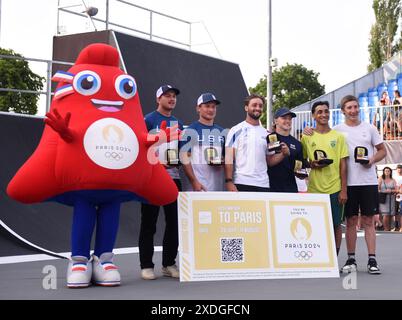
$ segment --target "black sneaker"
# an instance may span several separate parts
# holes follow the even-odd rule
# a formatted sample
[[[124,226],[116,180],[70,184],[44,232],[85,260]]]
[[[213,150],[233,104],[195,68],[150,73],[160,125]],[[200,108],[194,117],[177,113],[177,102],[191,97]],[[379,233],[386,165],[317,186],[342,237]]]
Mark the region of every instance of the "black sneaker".
[[[368,268],[368,273],[373,274],[381,274],[381,272],[378,265],[376,260],[374,258],[370,258],[368,261],[367,270]]]
[[[346,262],[344,266],[341,268],[340,272],[343,273],[347,273],[356,272],[357,270],[357,264],[355,259],[353,258],[349,258]]]

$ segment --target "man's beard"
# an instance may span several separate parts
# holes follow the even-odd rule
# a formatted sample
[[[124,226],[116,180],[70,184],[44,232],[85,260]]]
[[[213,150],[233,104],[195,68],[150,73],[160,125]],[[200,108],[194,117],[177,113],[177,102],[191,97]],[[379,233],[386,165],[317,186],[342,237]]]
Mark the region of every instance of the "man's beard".
[[[257,115],[254,114],[249,112],[248,114],[251,118],[255,120],[259,120],[262,114],[263,113],[261,113]]]

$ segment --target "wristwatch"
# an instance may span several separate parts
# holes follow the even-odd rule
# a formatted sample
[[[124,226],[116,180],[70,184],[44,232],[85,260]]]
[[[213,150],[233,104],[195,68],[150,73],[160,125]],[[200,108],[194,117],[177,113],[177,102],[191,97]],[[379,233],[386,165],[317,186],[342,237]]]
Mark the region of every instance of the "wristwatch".
[[[233,179],[231,178],[226,178],[225,181],[225,183],[232,182],[233,182]]]

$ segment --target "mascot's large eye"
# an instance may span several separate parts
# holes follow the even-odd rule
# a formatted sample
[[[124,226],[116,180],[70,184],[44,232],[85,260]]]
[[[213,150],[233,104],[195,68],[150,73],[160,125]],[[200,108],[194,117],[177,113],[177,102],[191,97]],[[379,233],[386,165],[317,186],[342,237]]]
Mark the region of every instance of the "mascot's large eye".
[[[121,97],[125,99],[129,99],[135,96],[137,90],[137,86],[135,81],[134,78],[128,75],[121,75],[116,78],[115,84],[115,88],[117,92]]]
[[[99,75],[92,71],[87,70],[79,72],[77,75],[75,75],[73,82],[74,89],[79,93],[83,95],[92,95],[99,91],[101,87],[101,80],[99,76]]]

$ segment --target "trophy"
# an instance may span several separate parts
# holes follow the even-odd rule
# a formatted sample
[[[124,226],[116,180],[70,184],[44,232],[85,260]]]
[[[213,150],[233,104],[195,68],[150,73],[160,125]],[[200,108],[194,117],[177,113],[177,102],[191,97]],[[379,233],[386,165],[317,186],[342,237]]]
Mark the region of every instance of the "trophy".
[[[179,158],[178,151],[179,150],[175,149],[168,148],[166,151],[166,155],[167,165],[170,166],[179,166],[180,164]]]
[[[304,179],[308,177],[308,174],[306,168],[304,168],[303,163],[303,162],[299,160],[295,160],[294,174],[299,178],[302,179]]]
[[[274,151],[276,153],[280,153],[282,148],[279,140],[278,139],[277,135],[274,133],[267,135],[268,151],[270,152]]]
[[[217,149],[211,145],[209,147],[205,149],[205,157],[208,165],[215,166],[219,166],[223,164],[222,157],[220,157]]]
[[[354,151],[354,156],[356,164],[357,163],[363,164],[361,165],[367,164],[369,163],[368,154],[368,149],[365,147],[361,146],[357,146]]]
[[[315,150],[314,153],[314,159],[317,160],[319,165],[329,165],[333,163],[333,161],[332,159],[328,159],[325,151],[321,150]]]

